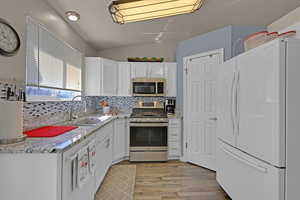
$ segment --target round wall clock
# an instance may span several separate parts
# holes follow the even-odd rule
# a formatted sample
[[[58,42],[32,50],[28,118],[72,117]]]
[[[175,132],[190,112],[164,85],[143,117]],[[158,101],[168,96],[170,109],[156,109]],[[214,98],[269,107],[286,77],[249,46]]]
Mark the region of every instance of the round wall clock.
[[[0,54],[6,56],[11,56],[15,55],[18,51],[20,47],[20,39],[18,34],[14,28],[3,19],[0,18]]]

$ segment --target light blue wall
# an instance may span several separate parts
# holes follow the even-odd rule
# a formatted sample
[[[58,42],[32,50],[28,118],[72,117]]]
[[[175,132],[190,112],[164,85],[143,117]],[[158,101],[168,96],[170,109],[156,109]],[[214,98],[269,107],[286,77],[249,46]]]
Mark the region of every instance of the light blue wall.
[[[244,50],[243,39],[249,35],[253,33],[261,31],[264,31],[268,28],[261,26],[232,26],[232,53],[233,57],[238,55],[244,52]]]
[[[227,26],[227,27],[192,38],[188,40],[183,41],[178,44],[176,51],[177,73],[177,109],[182,111],[183,93],[183,57],[189,56],[217,49],[224,48],[224,59],[227,60],[243,52],[243,43],[242,38],[252,33],[257,32],[262,30],[266,30],[266,27],[232,26]]]

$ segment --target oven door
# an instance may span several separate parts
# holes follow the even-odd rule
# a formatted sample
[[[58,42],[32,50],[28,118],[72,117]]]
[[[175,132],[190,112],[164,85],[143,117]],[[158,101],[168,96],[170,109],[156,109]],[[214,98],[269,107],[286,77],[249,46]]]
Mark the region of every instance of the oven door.
[[[153,149],[167,150],[168,142],[167,143],[168,139],[167,137],[168,133],[168,123],[130,123],[130,146],[131,150],[134,149],[138,150],[139,149],[148,149],[155,150]]]

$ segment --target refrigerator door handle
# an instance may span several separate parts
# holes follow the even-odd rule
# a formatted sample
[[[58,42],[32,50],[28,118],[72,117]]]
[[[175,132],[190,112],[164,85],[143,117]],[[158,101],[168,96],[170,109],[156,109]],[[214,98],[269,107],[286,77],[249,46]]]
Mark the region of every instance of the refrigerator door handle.
[[[249,166],[258,170],[264,173],[267,173],[267,169],[251,161],[249,161],[249,160],[238,155],[237,155],[231,151],[225,148],[226,147],[221,147],[222,151],[229,155],[230,156]]]
[[[239,134],[240,117],[239,107],[240,101],[240,71],[238,71],[237,76],[236,92],[235,101],[235,112],[236,128],[237,129],[236,132],[238,136]]]
[[[233,130],[233,134],[235,134],[235,86],[236,72],[234,72],[233,81],[232,79],[231,94],[231,101],[230,105],[232,106],[230,106],[231,114],[232,126]]]

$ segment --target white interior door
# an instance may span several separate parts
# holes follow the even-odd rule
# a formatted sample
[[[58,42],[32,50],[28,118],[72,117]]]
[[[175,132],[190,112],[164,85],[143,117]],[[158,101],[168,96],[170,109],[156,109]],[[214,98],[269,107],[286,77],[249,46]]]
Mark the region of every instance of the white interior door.
[[[220,63],[223,62],[223,50],[219,50],[192,57],[186,58],[186,71],[185,98],[184,102],[185,106],[184,115],[184,131],[186,135],[186,152],[188,161],[212,170],[216,170],[216,145],[217,111],[216,99],[217,77],[217,69]]]

